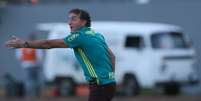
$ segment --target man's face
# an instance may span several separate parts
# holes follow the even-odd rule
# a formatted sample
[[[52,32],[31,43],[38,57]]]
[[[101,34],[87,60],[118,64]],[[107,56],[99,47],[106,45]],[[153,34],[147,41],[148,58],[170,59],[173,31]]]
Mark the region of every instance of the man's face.
[[[68,23],[70,27],[71,31],[71,32],[75,32],[76,31],[81,27],[85,26],[86,22],[85,20],[81,20],[79,15],[74,13],[69,13],[68,19]]]

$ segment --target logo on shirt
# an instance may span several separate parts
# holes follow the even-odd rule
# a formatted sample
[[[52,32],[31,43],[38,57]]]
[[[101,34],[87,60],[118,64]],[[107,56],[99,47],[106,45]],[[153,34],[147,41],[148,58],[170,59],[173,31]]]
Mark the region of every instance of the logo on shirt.
[[[71,34],[69,38],[68,37],[68,41],[72,41],[78,37],[80,35],[78,34]]]
[[[114,79],[115,77],[114,72],[109,72],[109,79]]]

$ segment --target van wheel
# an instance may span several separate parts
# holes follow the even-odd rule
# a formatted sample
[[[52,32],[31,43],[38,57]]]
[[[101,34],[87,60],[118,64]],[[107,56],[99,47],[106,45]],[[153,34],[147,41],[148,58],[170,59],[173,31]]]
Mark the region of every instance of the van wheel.
[[[168,84],[164,85],[164,94],[167,95],[178,95],[180,93],[180,89],[181,87],[179,83],[173,82],[169,82],[171,83],[166,83]]]
[[[126,96],[136,96],[140,94],[140,87],[135,76],[129,74],[125,75],[125,76],[123,80],[123,84],[124,92]]]
[[[76,85],[73,79],[71,78],[66,78],[60,77],[62,78],[57,78],[56,83],[55,81],[57,88],[58,86],[59,95],[62,96],[71,96],[75,95],[75,91]]]

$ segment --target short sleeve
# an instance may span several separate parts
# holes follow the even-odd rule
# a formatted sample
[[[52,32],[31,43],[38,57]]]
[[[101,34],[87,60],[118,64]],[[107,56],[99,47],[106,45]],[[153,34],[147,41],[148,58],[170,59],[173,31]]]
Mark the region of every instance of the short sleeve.
[[[105,42],[105,40],[104,36],[100,34],[103,41],[104,40]]]
[[[80,37],[83,36],[78,33],[73,33],[75,34],[71,34],[64,38],[64,42],[69,48],[73,48],[76,47],[81,46],[82,42],[82,38]]]
[[[102,40],[105,41],[105,39],[103,35],[99,33],[97,33],[98,37]]]

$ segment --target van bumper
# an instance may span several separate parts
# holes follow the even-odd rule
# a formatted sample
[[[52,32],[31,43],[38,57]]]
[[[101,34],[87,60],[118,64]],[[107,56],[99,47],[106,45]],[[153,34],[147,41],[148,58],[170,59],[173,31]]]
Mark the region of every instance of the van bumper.
[[[200,83],[200,80],[196,80],[182,81],[176,81],[170,80],[172,81],[168,81],[156,82],[155,84],[156,88],[158,86],[171,85],[173,84],[178,85],[196,85]]]

